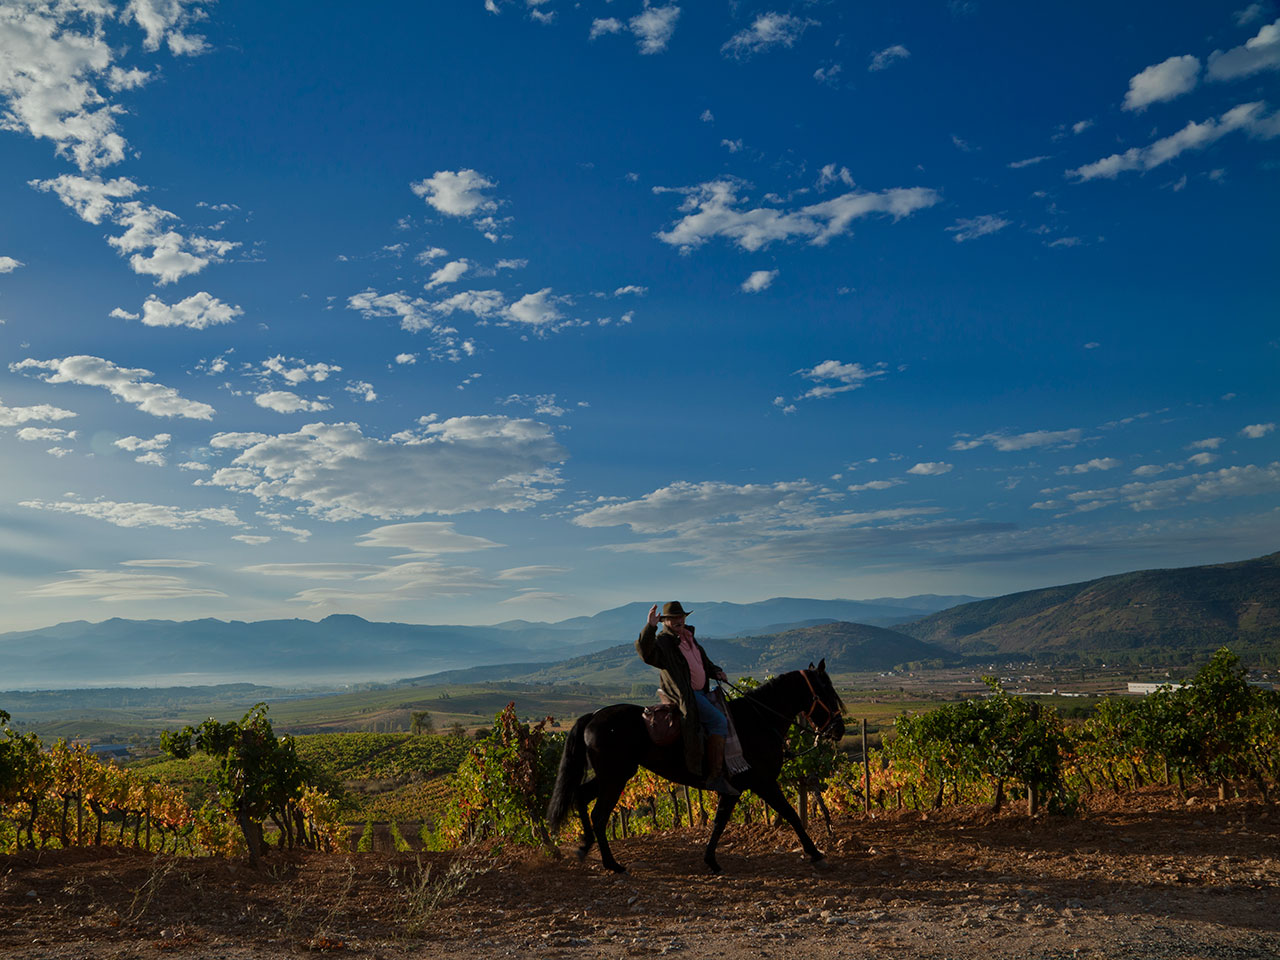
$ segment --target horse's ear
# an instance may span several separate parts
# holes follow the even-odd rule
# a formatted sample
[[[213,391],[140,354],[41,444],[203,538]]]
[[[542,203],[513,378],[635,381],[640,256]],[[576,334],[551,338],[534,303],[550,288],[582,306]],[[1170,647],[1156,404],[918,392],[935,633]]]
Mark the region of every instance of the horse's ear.
[[[808,670],[812,671],[816,669],[814,663],[810,661],[807,668]]]
[[[817,667],[818,672],[825,672],[825,657],[819,663]]]

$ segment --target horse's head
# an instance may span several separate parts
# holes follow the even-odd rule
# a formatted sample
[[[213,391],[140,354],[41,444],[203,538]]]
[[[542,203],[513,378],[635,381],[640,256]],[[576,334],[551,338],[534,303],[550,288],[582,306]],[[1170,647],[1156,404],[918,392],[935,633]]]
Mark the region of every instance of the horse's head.
[[[809,685],[814,700],[806,714],[806,718],[819,734],[838,742],[844,736],[845,730],[843,714],[845,707],[825,669],[825,658],[816,666],[811,662],[808,668],[801,672]]]

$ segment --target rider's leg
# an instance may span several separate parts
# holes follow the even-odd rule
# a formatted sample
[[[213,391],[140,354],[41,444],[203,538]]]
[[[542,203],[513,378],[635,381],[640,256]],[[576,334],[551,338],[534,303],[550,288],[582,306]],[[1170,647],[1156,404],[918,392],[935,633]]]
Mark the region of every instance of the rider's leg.
[[[725,717],[704,692],[695,690],[695,702],[707,736],[707,771],[706,782],[708,787],[717,792],[731,797],[739,795],[739,791],[730,784],[723,774],[725,739],[728,733],[728,725]]]

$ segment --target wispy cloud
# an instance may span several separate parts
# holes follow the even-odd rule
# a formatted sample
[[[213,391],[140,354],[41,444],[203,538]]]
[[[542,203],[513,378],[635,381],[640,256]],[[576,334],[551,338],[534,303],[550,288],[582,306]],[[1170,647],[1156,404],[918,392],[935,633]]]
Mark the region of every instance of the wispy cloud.
[[[1010,225],[1010,221],[997,216],[988,214],[969,219],[958,219],[954,225],[944,229],[948,232],[952,232],[954,241],[959,243],[968,241],[996,233]]]
[[[1041,447],[1071,447],[1080,442],[1083,437],[1083,430],[1076,428],[1064,430],[1037,430],[1019,434],[997,433],[989,433],[976,437],[966,434],[957,435],[957,440],[951,444],[950,449],[954,451],[966,451],[989,445],[997,450],[1006,452],[1017,451]]]
[[[883,71],[898,61],[910,58],[910,51],[904,46],[900,44],[895,44],[871,55],[868,70],[872,72]]]
[[[791,48],[810,26],[816,25],[817,21],[775,12],[767,12],[756,17],[751,26],[735,34],[720,49],[727,56],[746,58],[776,47]]]
[[[152,371],[139,368],[124,368],[102,358],[84,355],[79,355],[45,361],[27,359],[10,365],[10,371],[44,370],[49,372],[39,378],[51,384],[72,383],[100,387],[145,412],[158,417],[180,417],[205,420],[211,419],[215,411],[213,407],[205,403],[184,399],[176,389],[145,379],[153,376]]]
[[[1192,90],[1197,84],[1201,65],[1197,57],[1190,55],[1171,57],[1159,64],[1149,66],[1131,78],[1122,106],[1125,111],[1142,111],[1153,103],[1166,102]]]
[[[760,292],[769,288],[778,275],[779,270],[758,270],[752,272],[741,285],[742,292],[755,293]]]

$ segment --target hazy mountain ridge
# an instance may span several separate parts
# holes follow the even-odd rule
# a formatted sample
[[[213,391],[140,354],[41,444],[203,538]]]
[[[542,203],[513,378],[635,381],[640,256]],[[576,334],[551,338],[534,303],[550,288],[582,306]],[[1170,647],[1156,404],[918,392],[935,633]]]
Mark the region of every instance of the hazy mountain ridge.
[[[0,635],[0,689],[126,686],[141,684],[192,685],[248,681],[286,685],[374,681],[498,663],[547,663],[605,648],[636,635],[652,602],[640,602],[551,624],[512,620],[493,626],[429,625],[368,621],[353,615],[333,615],[318,621],[301,620],[225,621],[209,618],[189,621],[108,619],[99,623],[77,621]],[[911,597],[898,603],[780,598],[746,605],[723,602],[690,603],[703,637],[765,632],[780,624],[824,622],[858,614],[895,618],[957,598]]]
[[[1206,653],[1226,643],[1240,651],[1273,649],[1280,638],[1280,552],[1249,560],[1197,567],[1145,570],[968,603],[924,617],[900,628],[903,632],[954,652],[973,655],[981,653],[1104,656],[1109,652],[1143,652],[1145,656],[1181,658]]]

